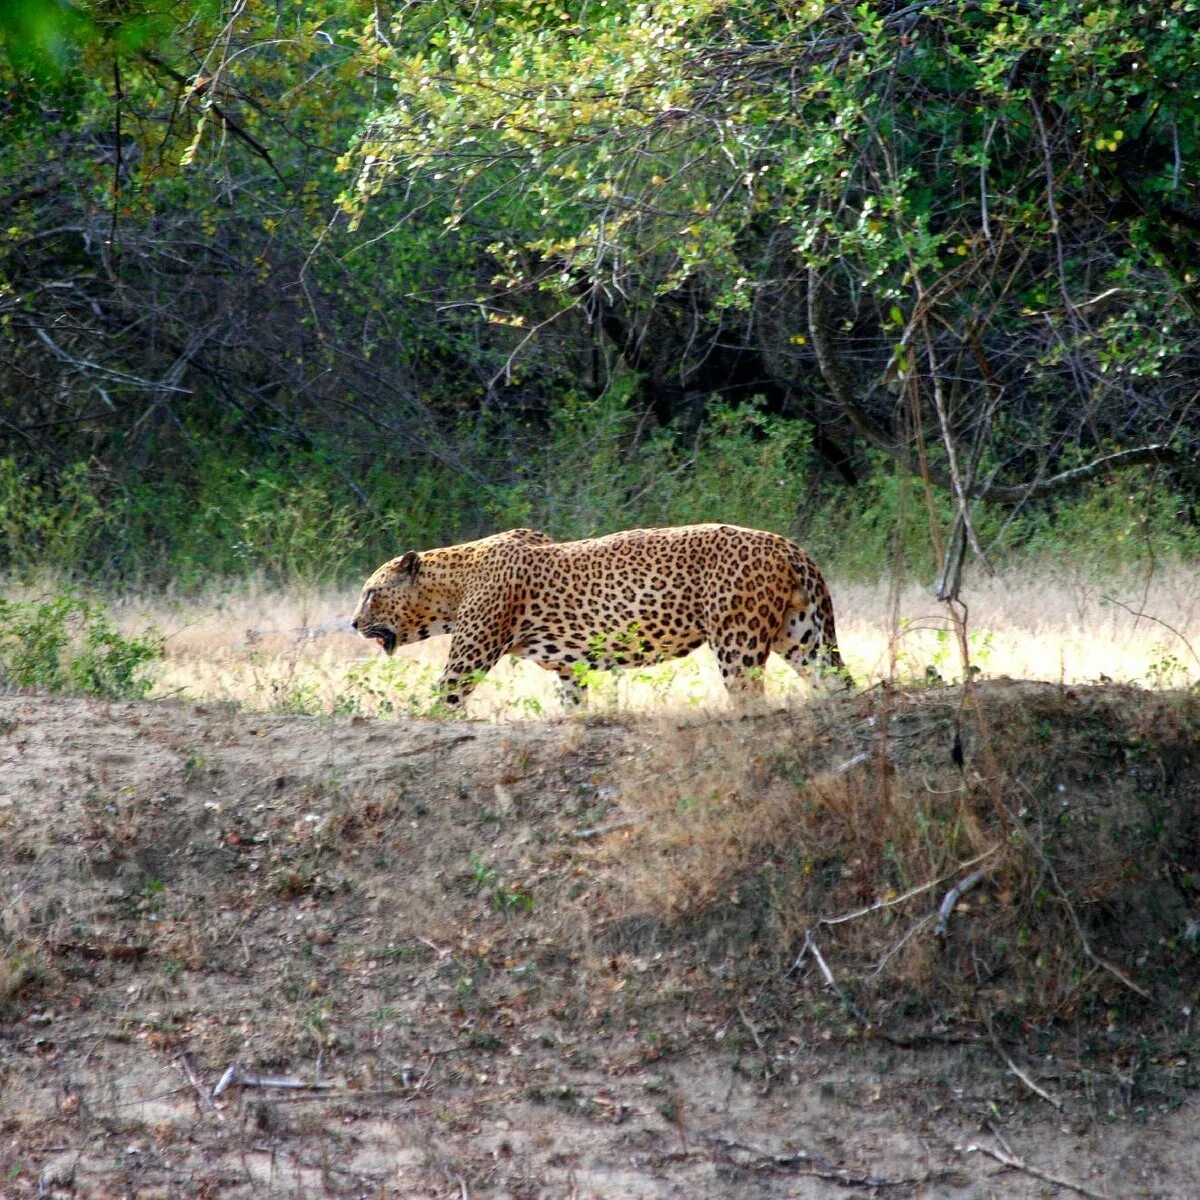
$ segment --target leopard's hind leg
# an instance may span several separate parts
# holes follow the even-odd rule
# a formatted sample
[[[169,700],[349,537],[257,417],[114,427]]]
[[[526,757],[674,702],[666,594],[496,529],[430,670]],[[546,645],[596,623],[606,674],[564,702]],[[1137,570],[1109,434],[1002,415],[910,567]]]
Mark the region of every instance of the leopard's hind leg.
[[[815,684],[826,686],[836,681],[850,682],[838,649],[832,607],[827,591],[821,599],[815,599],[798,587],[794,591],[779,632],[772,647],[792,668]]]

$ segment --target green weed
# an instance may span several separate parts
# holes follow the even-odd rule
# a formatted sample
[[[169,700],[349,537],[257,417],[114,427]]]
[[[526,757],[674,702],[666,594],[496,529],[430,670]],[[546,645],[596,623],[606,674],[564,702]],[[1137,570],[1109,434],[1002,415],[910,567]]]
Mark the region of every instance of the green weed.
[[[145,697],[153,684],[146,671],[162,654],[162,640],[150,632],[142,637],[127,637],[112,627],[105,606],[69,591],[48,598],[26,601],[0,599],[0,684],[21,688],[43,688],[50,691],[73,691],[106,698],[129,699]]]

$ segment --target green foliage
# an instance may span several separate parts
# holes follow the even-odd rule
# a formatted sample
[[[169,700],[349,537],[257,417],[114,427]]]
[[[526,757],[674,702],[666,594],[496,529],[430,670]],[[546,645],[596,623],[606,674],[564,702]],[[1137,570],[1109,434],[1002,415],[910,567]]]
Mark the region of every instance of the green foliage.
[[[1195,447],[1200,62],[1194,50],[1198,0],[900,5],[790,5],[724,0],[510,0],[466,7],[444,0],[386,9],[369,0],[285,0],[269,5],[13,0],[0,6],[0,380],[8,457],[0,461],[0,570],[188,586],[249,573],[291,586],[356,576],[402,547],[436,545],[523,523],[570,538],[636,525],[728,520],[797,534],[833,571],[868,578],[895,567],[930,574],[953,508],[867,452],[813,349],[808,272],[827,272],[837,286],[831,333],[862,410],[888,436],[944,471],[953,445],[978,479],[1029,480],[1145,439]],[[990,551],[1112,557],[1197,553],[1196,527],[1178,519],[1185,484],[1142,477],[1006,515],[976,504],[981,539]],[[862,485],[836,491],[818,480],[813,430],[849,447]],[[670,425],[671,408],[697,418],[684,431]]]
[[[1065,502],[1044,505],[1031,511],[1005,531],[1003,541],[1012,552],[1035,560],[1067,557],[1079,565],[1101,572],[1136,562],[1152,562],[1156,559],[1200,562],[1200,526],[1188,520],[1183,498],[1152,472],[1131,470],[1116,480],[1102,482]]]
[[[58,575],[75,576],[95,547],[95,531],[103,522],[104,510],[84,463],[72,463],[59,474],[51,486],[42,485],[12,457],[0,458],[0,568],[27,575],[47,568]]]
[[[677,369],[685,388],[721,353],[759,354],[779,391],[804,391],[816,363],[844,418],[856,402],[852,424],[912,449],[945,476],[955,450],[985,477],[1032,479],[1072,453],[1141,440],[1196,445],[1195,417],[1170,375],[1189,358],[1200,294],[1195,266],[1200,64],[1194,52],[1195,0],[1148,6],[1112,0],[1098,6],[1063,0],[1024,8],[967,0],[935,5],[780,6],[727,0],[547,5],[528,0],[473,11],[440,1],[400,12],[387,29],[368,28],[360,44],[392,81],[341,164],[353,177],[340,202],[356,222],[386,200],[389,181],[403,179],[417,210],[442,222],[458,246],[483,242],[494,274],[472,297],[490,320],[524,329],[548,325],[547,295],[564,311],[615,312],[629,324],[679,335],[656,355],[635,338],[617,342],[671,381],[673,349],[690,358]],[[806,302],[818,277],[834,291],[833,353],[815,354],[817,319]],[[1130,397],[1149,380],[1163,400],[1157,410]],[[909,428],[892,412],[891,395],[902,396]]]
[[[955,512],[950,497],[897,469],[880,455],[868,461],[858,488],[848,491],[813,486],[811,450],[805,425],[765,414],[760,407],[715,405],[691,446],[659,429],[644,433],[624,394],[616,388],[592,402],[571,396],[554,416],[548,433],[482,445],[477,470],[495,472],[491,482],[415,457],[396,470],[377,464],[355,480],[367,503],[349,495],[345,484],[353,463],[336,470],[333,452],[279,458],[260,468],[216,450],[170,488],[142,484],[103,496],[83,463],[72,464],[50,483],[39,484],[9,459],[0,459],[0,564],[28,579],[42,572],[101,584],[121,580],[195,588],[251,575],[289,588],[354,581],[403,549],[447,544],[509,527],[531,524],[560,539],[593,536],[626,527],[723,521],[776,530],[799,539],[829,574],[869,582],[893,571],[920,578],[931,578]],[[1096,484],[1072,497],[1030,506],[1015,516],[995,506],[974,506],[976,529],[995,560],[1046,559],[1097,570],[1159,558],[1200,559],[1200,530],[1187,520],[1182,498],[1149,470]],[[375,678],[387,661],[381,660],[349,689],[371,708],[398,680]],[[423,702],[413,695],[400,705],[415,712]]]
[[[53,77],[66,65],[73,43],[89,34],[89,25],[83,15],[62,0],[6,0],[0,8],[0,44],[12,67],[39,77]]]
[[[932,269],[940,275],[979,230],[979,172],[990,185],[991,223],[1044,237],[1056,219],[1026,172],[1025,149],[1039,143],[1038,109],[1052,106],[1068,122],[1077,155],[1066,160],[1064,185],[1090,188],[1128,141],[1174,137],[1178,155],[1189,163],[1198,150],[1195,129],[1177,124],[1180,89],[1194,86],[1200,66],[1193,51],[1195,3],[1181,0],[1150,10],[1112,1],[1097,7],[1064,0],[1020,10],[999,2],[957,2],[895,13],[868,3],[851,8],[685,0],[664,4],[546,5],[529,0],[477,10],[469,20],[455,4],[435,3],[401,11],[386,31],[375,25],[364,32],[360,46],[392,77],[392,98],[372,114],[343,166],[357,172],[342,204],[358,217],[394,174],[425,180],[446,203],[446,226],[457,229],[497,187],[510,193],[512,215],[497,250],[512,273],[525,275],[521,260],[562,264],[558,280],[623,278],[644,267],[665,291],[700,270],[724,278],[720,293],[729,306],[747,303],[761,276],[741,256],[747,228],[766,214],[792,231],[801,254],[825,262],[854,260],[866,285],[898,297],[910,294],[900,279]],[[1179,194],[1179,160],[1166,162],[1144,185],[1159,194]]]
[[[472,851],[469,862],[472,882],[479,890],[487,895],[491,907],[496,911],[506,915],[532,912],[534,907],[534,897],[519,886],[503,883],[495,869],[486,865],[478,851]]]
[[[936,490],[932,495],[934,513],[931,520],[922,482],[878,459],[873,469],[859,486],[853,502],[828,503],[824,497],[803,515],[800,536],[807,548],[825,570],[855,581],[874,581],[895,571],[904,576],[930,574],[937,561],[933,537],[934,530],[947,531],[953,516],[952,500]]]
[[[143,698],[152,687],[146,669],[161,656],[161,640],[154,636],[128,637],[114,629],[104,607],[75,593],[67,592],[41,600],[19,601],[0,598],[0,681],[4,686],[78,692],[117,700]]]
[[[529,447],[521,479],[512,489],[502,490],[491,506],[498,526],[532,524],[562,539],[594,536],[625,527],[724,521],[756,527],[787,528],[802,504],[808,486],[809,438],[803,425],[770,416],[757,406],[711,405],[708,419],[691,446],[682,443],[669,431],[640,432],[641,421],[628,402],[628,390],[617,386],[593,401],[571,395],[554,411],[547,437]]]

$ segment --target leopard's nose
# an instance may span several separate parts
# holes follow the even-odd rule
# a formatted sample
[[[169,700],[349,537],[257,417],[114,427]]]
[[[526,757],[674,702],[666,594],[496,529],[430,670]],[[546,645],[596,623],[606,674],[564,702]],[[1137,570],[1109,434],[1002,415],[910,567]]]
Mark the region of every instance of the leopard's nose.
[[[359,623],[357,617],[351,619],[350,625],[353,630],[357,631],[359,627]]]

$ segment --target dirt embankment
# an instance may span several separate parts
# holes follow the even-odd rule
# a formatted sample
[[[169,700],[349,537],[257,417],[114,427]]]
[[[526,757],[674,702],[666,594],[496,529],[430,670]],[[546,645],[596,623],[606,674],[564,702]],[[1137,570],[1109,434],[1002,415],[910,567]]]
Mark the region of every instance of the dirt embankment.
[[[736,718],[498,724],[266,717],[211,707],[0,696],[0,1196],[179,1197],[962,1197],[1063,1195],[1189,1197],[1196,1195],[1200,974],[1200,697],[1001,683],[904,695],[877,691],[792,713]]]

